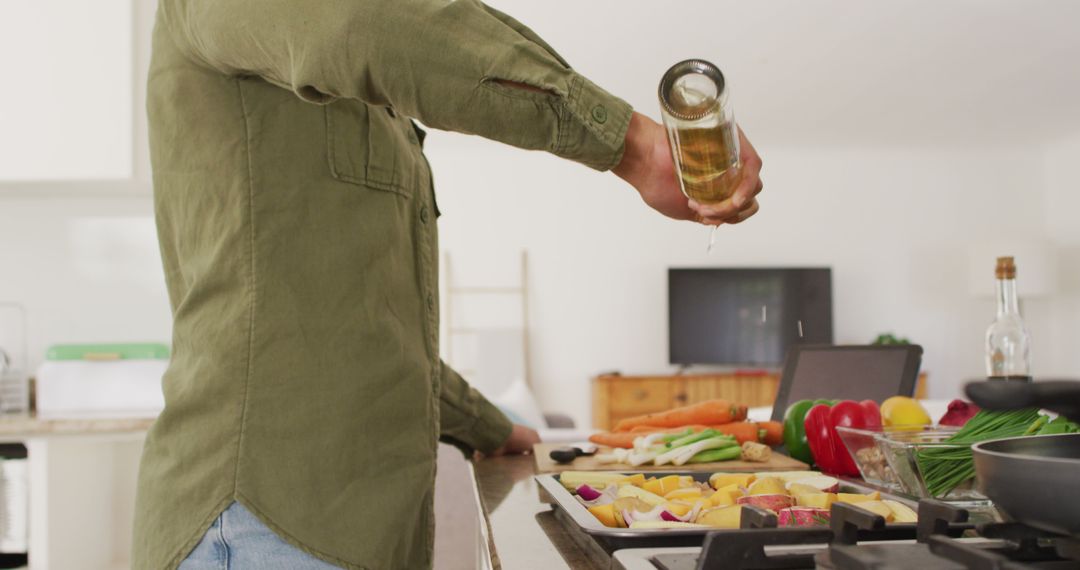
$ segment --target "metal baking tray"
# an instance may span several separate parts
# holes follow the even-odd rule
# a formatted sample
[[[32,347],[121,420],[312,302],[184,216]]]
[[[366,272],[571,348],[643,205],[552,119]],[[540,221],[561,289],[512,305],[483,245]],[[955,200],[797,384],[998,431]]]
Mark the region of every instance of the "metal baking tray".
[[[722,529],[710,528],[663,529],[635,529],[606,527],[587,510],[559,481],[559,474],[535,475],[536,481],[547,494],[554,509],[556,517],[574,533],[586,535],[597,543],[607,554],[622,548],[640,548],[701,546],[707,534]],[[883,539],[894,539],[914,537],[916,524],[912,523],[893,523],[886,527],[896,532],[880,533],[874,538]],[[670,475],[691,476],[695,481],[707,483],[712,472],[671,471],[667,472],[642,472],[648,477],[661,477]],[[840,492],[870,493],[879,489],[840,479]],[[916,503],[909,499],[882,492],[881,497],[902,503],[914,509],[918,508]],[[632,476],[636,471],[611,471]]]

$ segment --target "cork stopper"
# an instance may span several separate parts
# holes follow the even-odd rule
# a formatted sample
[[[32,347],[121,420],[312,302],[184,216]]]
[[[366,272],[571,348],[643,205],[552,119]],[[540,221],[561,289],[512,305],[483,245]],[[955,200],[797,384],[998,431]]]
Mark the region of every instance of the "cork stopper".
[[[998,257],[995,270],[996,279],[1015,279],[1016,275],[1016,268],[1013,256],[1006,256],[1004,257]]]

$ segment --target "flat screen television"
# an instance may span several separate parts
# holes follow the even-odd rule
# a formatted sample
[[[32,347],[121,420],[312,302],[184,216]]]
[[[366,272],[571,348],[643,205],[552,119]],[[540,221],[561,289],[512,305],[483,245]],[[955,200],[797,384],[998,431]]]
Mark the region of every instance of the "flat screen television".
[[[669,317],[669,359],[672,364],[687,366],[695,364],[770,366],[781,366],[789,347],[800,344],[833,344],[831,273],[830,268],[707,268],[695,269],[671,268],[668,277]]]

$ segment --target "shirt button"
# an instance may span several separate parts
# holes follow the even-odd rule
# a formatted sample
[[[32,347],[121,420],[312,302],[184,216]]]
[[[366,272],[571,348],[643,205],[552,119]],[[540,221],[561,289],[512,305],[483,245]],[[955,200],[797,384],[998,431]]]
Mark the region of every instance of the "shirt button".
[[[423,206],[420,211],[420,218],[423,223],[427,223],[429,220],[428,209],[424,206]]]
[[[592,117],[595,122],[602,124],[606,122],[608,114],[606,108],[601,105],[596,105],[592,110]]]
[[[429,311],[434,311],[435,307],[435,300],[433,296],[434,295],[429,294],[427,297],[427,303]]]

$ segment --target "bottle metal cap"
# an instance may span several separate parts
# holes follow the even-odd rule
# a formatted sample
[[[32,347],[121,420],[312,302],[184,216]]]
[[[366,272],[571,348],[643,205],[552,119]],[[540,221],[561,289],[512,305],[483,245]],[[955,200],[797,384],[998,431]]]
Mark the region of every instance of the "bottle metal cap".
[[[725,79],[720,70],[712,63],[698,59],[691,59],[674,64],[662,77],[659,87],[659,98],[665,111],[676,118],[683,120],[695,120],[703,118],[713,112],[717,108],[725,89]]]

